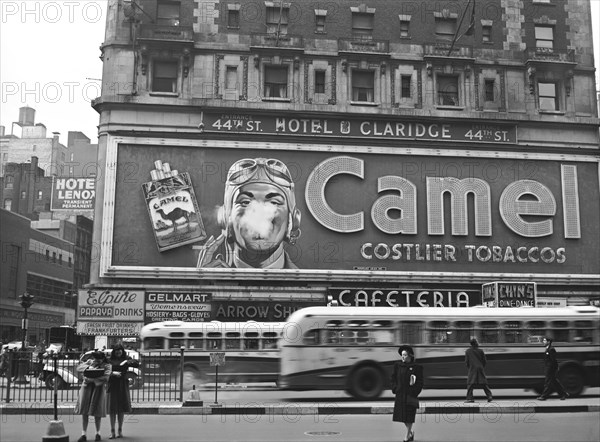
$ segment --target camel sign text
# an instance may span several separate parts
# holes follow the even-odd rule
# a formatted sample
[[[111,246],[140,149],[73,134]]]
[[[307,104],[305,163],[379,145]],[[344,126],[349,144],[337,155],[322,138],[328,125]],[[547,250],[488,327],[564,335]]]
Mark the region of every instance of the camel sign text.
[[[146,202],[156,242],[160,252],[205,239],[206,234],[190,178],[187,173],[180,173],[176,170],[171,170],[170,164],[157,160],[154,164],[155,168],[151,172],[152,181],[143,184],[142,188]]]

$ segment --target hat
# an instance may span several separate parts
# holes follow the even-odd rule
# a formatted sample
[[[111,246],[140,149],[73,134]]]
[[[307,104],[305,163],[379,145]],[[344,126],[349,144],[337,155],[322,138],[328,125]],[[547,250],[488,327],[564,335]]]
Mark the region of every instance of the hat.
[[[398,348],[398,354],[400,354],[401,355],[403,351],[406,351],[413,359],[414,357],[414,351],[412,347],[407,345],[403,345]]]

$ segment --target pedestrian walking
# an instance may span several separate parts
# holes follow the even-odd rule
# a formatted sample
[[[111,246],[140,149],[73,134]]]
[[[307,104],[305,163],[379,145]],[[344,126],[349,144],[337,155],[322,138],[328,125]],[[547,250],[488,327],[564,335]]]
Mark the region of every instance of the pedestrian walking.
[[[109,360],[112,370],[108,383],[107,396],[107,403],[111,429],[111,434],[109,439],[122,438],[124,433],[122,433],[124,418],[124,414],[132,412],[129,386],[129,382],[127,376],[127,372],[130,367],[139,367],[139,362],[128,356],[122,344],[116,344],[113,348]],[[118,418],[118,433],[115,433],[115,424]]]
[[[78,441],[81,442],[87,441],[87,429],[89,421],[89,416],[94,416],[96,433],[95,441],[101,441],[100,429],[101,427],[101,418],[106,416],[106,384],[109,378],[111,371],[111,367],[104,353],[99,351],[95,351],[90,359],[83,362],[77,367],[77,371],[83,373],[83,382],[79,394],[75,410],[75,414],[82,414],[82,434]]]
[[[546,337],[542,341],[545,346],[544,358],[545,372],[545,378],[544,389],[541,395],[537,399],[544,402],[555,390],[559,396],[561,400],[565,400],[569,395],[564,389],[557,376],[558,374],[557,350],[552,346],[553,342],[552,338]]]
[[[407,345],[403,345],[397,350],[401,357],[400,361],[395,363],[391,380],[391,385],[392,391],[395,395],[393,415],[393,421],[405,423],[406,429],[406,436],[403,442],[414,441],[415,433],[413,429],[413,425],[415,421],[416,412],[419,407],[419,402],[418,397],[423,388],[423,367],[415,362],[415,358],[413,348]]]
[[[473,403],[474,401],[473,391],[476,386],[480,386],[484,391],[488,402],[492,402],[492,393],[489,387],[485,371],[485,367],[487,362],[485,354],[483,350],[479,348],[479,343],[474,337],[470,342],[471,347],[465,351],[465,361],[467,368],[467,386],[466,403]]]

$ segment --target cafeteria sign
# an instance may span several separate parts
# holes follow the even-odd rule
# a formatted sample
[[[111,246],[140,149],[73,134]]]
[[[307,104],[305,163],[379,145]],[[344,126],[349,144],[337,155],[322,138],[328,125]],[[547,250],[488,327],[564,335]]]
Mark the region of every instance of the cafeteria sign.
[[[482,302],[484,306],[491,307],[522,307],[527,306],[532,307],[536,307],[536,283],[522,282],[493,282],[482,285]]]

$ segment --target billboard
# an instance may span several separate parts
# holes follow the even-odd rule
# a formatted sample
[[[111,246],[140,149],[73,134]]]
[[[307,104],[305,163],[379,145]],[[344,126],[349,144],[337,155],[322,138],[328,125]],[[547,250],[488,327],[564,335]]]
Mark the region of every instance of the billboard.
[[[494,274],[553,276],[557,274],[598,275],[600,226],[594,221],[600,207],[597,157],[508,152],[470,152],[410,148],[302,145],[214,140],[160,140],[145,138],[111,138],[109,148],[124,174],[106,174],[108,194],[115,199],[103,202],[112,248],[103,248],[101,274],[118,276],[151,274],[157,269],[164,269],[179,277],[196,278],[201,275],[264,273],[283,276],[290,272],[313,279],[332,277],[351,278],[372,272],[390,276],[410,273],[423,275]],[[158,160],[187,175],[197,201],[199,216],[206,232],[202,239],[165,250],[158,248],[144,193],[140,189]]]
[[[94,210],[95,198],[95,178],[53,177],[51,199],[51,210]]]

